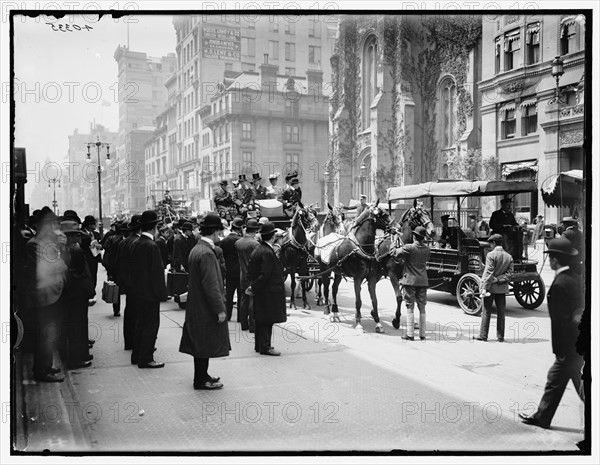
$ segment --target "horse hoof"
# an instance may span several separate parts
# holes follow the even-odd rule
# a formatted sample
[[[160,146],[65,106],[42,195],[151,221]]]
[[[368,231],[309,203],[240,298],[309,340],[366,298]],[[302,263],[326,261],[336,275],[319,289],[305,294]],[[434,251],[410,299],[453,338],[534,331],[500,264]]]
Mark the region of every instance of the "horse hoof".
[[[330,312],[330,308],[328,305],[324,310],[324,314],[327,315],[328,315],[332,312]]]
[[[358,323],[355,328],[356,331],[360,333],[364,332],[363,326],[359,323]]]
[[[376,332],[379,333],[384,333],[384,329],[382,325],[379,323],[377,323],[376,328]]]
[[[392,321],[392,325],[395,329],[399,329],[400,325],[400,323],[399,319],[394,318]]]

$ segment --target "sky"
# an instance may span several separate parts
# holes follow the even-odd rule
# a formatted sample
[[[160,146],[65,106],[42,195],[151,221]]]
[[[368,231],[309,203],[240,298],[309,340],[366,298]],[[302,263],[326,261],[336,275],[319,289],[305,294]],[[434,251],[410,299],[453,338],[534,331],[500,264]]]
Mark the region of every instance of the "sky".
[[[59,23],[71,24],[71,29],[83,28],[79,30],[65,32],[58,30],[57,21],[47,17],[33,18],[15,17],[14,50],[15,96],[15,147],[26,147],[28,167],[30,171],[36,162],[43,163],[48,160],[62,164],[68,151],[68,138],[77,127],[80,133],[89,133],[90,123],[95,121],[113,131],[118,131],[117,64],[113,56],[116,48],[127,43],[127,28],[129,24],[129,46],[132,51],[146,52],[150,56],[158,57],[175,52],[176,38],[171,15],[142,15],[116,19],[106,16],[98,20],[98,15],[64,17]],[[85,29],[86,24],[93,29]]]

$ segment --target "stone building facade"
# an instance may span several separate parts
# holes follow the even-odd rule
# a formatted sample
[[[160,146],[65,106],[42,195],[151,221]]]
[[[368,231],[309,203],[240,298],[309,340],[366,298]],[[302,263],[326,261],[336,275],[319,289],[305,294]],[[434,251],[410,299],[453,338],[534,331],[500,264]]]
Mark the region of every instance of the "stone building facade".
[[[330,155],[324,168],[327,198],[331,203],[347,203],[365,193],[369,201],[384,200],[386,189],[394,185],[410,184],[448,178],[448,159],[455,154],[478,149],[481,143],[479,100],[476,83],[481,79],[481,16],[392,15],[341,16],[339,23],[336,51],[332,57],[333,93],[330,100]]]

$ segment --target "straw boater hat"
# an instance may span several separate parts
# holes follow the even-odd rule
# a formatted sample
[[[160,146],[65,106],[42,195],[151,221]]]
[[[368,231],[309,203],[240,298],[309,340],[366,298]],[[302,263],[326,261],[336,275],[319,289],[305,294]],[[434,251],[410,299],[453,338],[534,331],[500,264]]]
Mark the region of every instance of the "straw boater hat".
[[[271,180],[277,180],[280,175],[280,173],[276,172],[278,173],[273,173],[269,175],[268,179]]]

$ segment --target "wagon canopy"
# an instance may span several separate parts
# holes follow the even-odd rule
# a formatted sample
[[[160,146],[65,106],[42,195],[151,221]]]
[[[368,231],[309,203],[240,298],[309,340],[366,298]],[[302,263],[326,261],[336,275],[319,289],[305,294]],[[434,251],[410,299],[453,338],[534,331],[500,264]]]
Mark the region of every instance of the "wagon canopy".
[[[399,186],[388,188],[387,193],[387,200],[390,201],[428,197],[486,196],[515,194],[523,192],[537,192],[537,182],[529,181],[450,181],[448,182],[430,182],[412,185]]]
[[[571,171],[562,172],[549,182],[547,186],[543,185],[541,189],[542,197],[546,205],[553,207],[575,207],[583,202],[583,170],[569,170]]]

